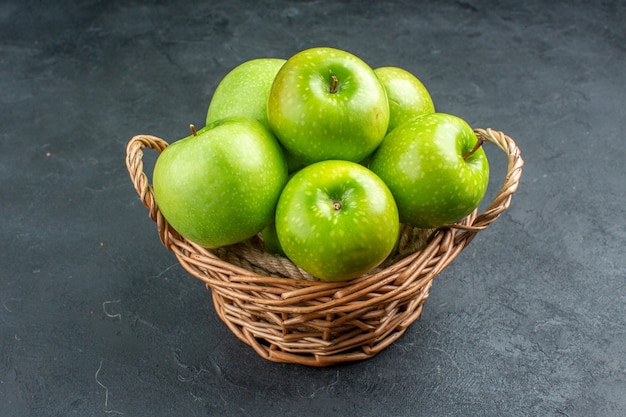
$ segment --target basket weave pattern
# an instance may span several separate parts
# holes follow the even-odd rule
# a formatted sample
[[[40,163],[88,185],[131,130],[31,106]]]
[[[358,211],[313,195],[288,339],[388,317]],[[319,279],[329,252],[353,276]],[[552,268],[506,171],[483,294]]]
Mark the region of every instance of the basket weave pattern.
[[[348,282],[323,282],[313,278],[285,258],[274,256],[264,251],[263,242],[258,236],[245,242],[215,250],[208,250],[181,237],[168,223],[158,209],[151,186],[143,169],[143,152],[146,147],[160,153],[169,145],[163,139],[149,135],[137,135],[129,141],[126,150],[126,165],[133,184],[142,202],[149,209],[149,217],[155,221],[162,244],[174,253],[182,266],[193,276],[203,281],[211,291],[217,314],[233,333],[266,360],[316,366],[323,366],[370,358],[397,340],[420,315],[434,278],[469,244],[477,233],[485,229],[508,208],[521,176],[523,163],[519,149],[513,140],[502,132],[486,129],[475,129],[478,136],[497,145],[508,157],[507,172],[502,186],[490,205],[480,214],[475,211],[458,223],[432,231],[403,227],[398,248],[382,266],[369,273]]]

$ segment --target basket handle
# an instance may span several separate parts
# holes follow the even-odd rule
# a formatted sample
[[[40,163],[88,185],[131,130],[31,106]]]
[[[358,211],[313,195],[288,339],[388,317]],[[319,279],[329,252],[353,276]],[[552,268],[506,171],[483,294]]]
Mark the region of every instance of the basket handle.
[[[454,240],[466,239],[468,244],[477,232],[484,230],[509,208],[512,196],[517,189],[522,172],[523,161],[520,150],[512,139],[502,132],[489,129],[474,129],[475,134],[480,138],[495,144],[506,154],[508,159],[507,173],[499,191],[490,205],[469,224],[455,224],[450,227],[461,231]],[[167,248],[170,234],[180,237],[169,225],[159,210],[156,203],[153,190],[143,169],[143,150],[147,148],[155,150],[160,154],[169,144],[164,140],[152,135],[135,135],[128,143],[126,149],[126,164],[132,183],[142,202],[149,210],[149,217],[157,223],[161,241]]]
[[[522,168],[524,164],[520,150],[513,140],[502,132],[489,129],[474,129],[475,133],[479,138],[497,145],[507,156],[508,160],[507,167],[507,172],[502,185],[500,189],[490,204],[481,214],[477,215],[470,225],[456,224],[449,226],[463,231],[456,238],[457,243],[460,239],[467,239],[467,244],[473,238],[476,233],[485,229],[492,223],[505,211],[509,208],[512,197],[518,187],[522,172]]]
[[[149,217],[157,223],[157,227],[161,241],[165,247],[169,247],[170,233],[179,236],[170,226],[158,209],[154,195],[153,189],[149,182],[143,166],[143,150],[146,148],[155,150],[160,154],[169,144],[162,139],[151,135],[135,135],[128,143],[126,147],[126,164],[132,183],[142,202],[149,209]]]

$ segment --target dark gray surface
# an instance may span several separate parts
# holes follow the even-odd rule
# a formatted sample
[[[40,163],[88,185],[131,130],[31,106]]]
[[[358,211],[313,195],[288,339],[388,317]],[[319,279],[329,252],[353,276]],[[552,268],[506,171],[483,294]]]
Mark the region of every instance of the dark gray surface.
[[[626,321],[625,200],[626,8],[623,2],[495,2],[465,1],[385,2],[261,1],[165,2],[86,1],[33,2],[20,0],[0,2],[0,305],[0,417],[46,416],[516,416],[618,417],[626,413]],[[201,127],[213,89],[226,71],[247,59],[265,56],[286,57],[304,48],[320,44],[347,49],[375,66],[397,65],[416,73],[429,88],[439,110],[461,116],[474,126],[500,129],[516,139],[526,162],[522,183],[509,210],[436,279],[422,316],[397,343],[366,362],[321,369],[267,362],[238,340],[219,322],[204,286],[185,272],[160,244],[155,228],[133,189],[124,165],[124,146],[135,133],[151,133],[172,141],[187,134],[189,122]],[[501,181],[503,155],[490,148],[495,183]]]

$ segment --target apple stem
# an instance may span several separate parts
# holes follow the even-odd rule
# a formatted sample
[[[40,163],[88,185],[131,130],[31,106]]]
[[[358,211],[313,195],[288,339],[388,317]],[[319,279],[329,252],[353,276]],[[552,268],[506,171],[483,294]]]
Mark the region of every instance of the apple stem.
[[[338,79],[337,76],[333,75],[331,76],[332,80],[332,85],[329,91],[332,95],[333,94],[337,92],[338,83]]]
[[[191,131],[193,136],[197,136],[197,132],[194,125],[192,124],[190,124],[189,127]]]
[[[333,208],[335,211],[339,211],[342,207],[341,203],[337,201],[333,202]]]
[[[484,144],[485,140],[484,138],[480,137],[478,137],[478,139],[476,143],[472,149],[467,153],[464,156],[463,154],[463,159],[466,160],[472,155]]]

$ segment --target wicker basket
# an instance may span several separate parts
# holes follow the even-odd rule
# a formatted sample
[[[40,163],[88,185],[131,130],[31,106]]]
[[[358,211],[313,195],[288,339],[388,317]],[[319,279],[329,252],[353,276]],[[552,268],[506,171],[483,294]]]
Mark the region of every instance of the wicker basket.
[[[169,145],[162,139],[147,135],[137,135],[129,141],[126,151],[126,163],[132,182],[143,203],[149,210],[149,217],[155,221],[162,244],[174,253],[180,263],[190,274],[204,282],[211,291],[217,314],[236,336],[255,350],[260,356],[271,361],[321,366],[370,358],[397,340],[420,315],[434,278],[469,244],[475,235],[497,219],[508,207],[519,182],[523,163],[519,149],[511,138],[499,131],[476,129],[476,134],[498,146],[508,157],[507,173],[501,188],[488,208],[480,214],[475,211],[457,224],[433,230],[403,228],[398,249],[383,266],[349,282],[323,282],[314,279],[285,258],[274,256],[264,251],[263,242],[258,236],[246,242],[214,250],[207,250],[181,237],[166,221],[156,205],[152,188],[143,169],[143,151],[146,147],[161,152]]]

